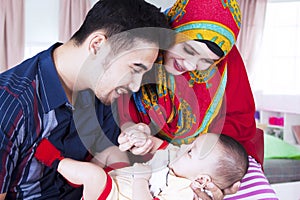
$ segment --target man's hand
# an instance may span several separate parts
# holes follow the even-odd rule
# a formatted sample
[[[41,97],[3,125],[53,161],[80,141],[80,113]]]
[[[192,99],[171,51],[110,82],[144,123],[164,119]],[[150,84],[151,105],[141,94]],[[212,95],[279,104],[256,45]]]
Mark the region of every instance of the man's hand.
[[[133,154],[138,155],[144,155],[149,152],[150,152],[154,145],[153,141],[152,140],[151,131],[147,124],[139,123],[126,128],[121,133],[118,138],[119,146],[120,151],[125,151],[130,150]]]

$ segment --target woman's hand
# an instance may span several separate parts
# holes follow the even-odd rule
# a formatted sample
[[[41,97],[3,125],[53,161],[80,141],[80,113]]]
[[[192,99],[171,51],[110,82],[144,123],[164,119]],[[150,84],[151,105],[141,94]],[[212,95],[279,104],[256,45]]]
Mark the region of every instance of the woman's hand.
[[[198,188],[193,187],[193,185],[191,185],[191,187],[193,190],[195,194],[195,195],[194,199],[197,200],[201,199],[202,200],[222,200],[224,197],[224,195],[222,191],[216,186],[211,182],[209,182],[204,189],[206,189],[205,190]],[[212,197],[208,195],[205,191],[206,190],[211,191]]]
[[[239,181],[235,183],[230,187],[225,189],[224,190],[224,194],[221,189],[216,186],[213,182],[209,182],[204,189],[212,193],[212,197],[211,197],[204,191],[198,188],[194,188],[192,184],[191,187],[193,190],[195,194],[195,200],[201,199],[204,200],[221,200],[223,199],[225,195],[233,194],[237,192],[238,191],[240,186],[240,182]]]

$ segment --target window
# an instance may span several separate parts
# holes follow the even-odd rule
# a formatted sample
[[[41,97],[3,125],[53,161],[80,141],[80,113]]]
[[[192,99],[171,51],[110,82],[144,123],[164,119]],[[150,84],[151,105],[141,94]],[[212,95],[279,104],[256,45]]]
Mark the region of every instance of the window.
[[[59,0],[42,0],[44,1],[36,0],[26,0],[25,3],[25,52],[24,59],[30,58],[39,52],[48,48],[53,44],[59,40]],[[147,0],[148,2],[163,8],[170,7],[175,0],[170,0],[163,3],[158,0]],[[92,6],[99,0],[90,0]]]
[[[58,41],[59,15],[58,17],[59,9],[59,0],[48,0],[47,2],[43,1],[33,0],[26,0],[25,5],[25,56],[24,54],[25,59],[33,56],[37,53],[48,48],[53,44]]]
[[[266,18],[261,50],[261,54],[257,63],[254,86],[254,90],[259,90],[266,94],[296,95],[300,95],[300,19],[300,1],[296,1],[270,0],[267,5]]]

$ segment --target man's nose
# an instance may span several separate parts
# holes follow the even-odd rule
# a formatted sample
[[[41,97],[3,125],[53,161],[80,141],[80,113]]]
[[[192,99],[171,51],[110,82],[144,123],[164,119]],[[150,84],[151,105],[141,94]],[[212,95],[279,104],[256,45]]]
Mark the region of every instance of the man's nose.
[[[141,83],[143,75],[137,75],[134,77],[133,78],[130,84],[129,85],[129,89],[133,92],[137,92],[139,90]]]

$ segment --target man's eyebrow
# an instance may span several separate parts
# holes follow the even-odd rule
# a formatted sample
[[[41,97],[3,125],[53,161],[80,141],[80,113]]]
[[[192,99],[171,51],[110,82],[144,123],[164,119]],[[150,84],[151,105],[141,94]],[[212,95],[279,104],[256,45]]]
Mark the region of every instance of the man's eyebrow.
[[[134,63],[134,65],[139,67],[146,71],[147,70],[149,69],[143,64],[141,63]]]

